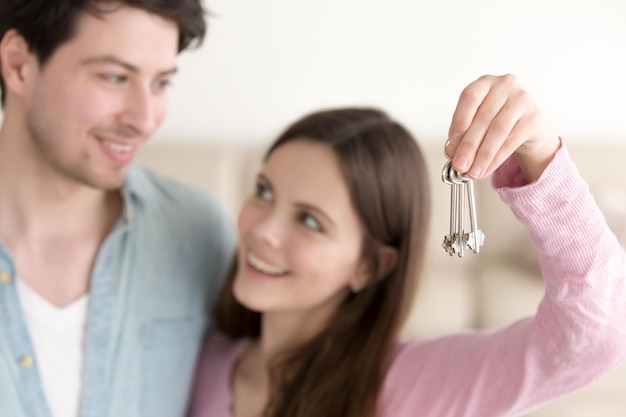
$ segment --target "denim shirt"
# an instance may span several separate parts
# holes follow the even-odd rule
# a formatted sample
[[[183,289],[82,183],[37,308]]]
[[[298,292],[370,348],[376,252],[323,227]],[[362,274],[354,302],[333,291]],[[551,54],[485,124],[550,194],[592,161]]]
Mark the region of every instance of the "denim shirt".
[[[212,305],[231,260],[235,243],[235,235],[231,220],[215,197],[206,191],[166,178],[139,166],[133,166],[123,187],[124,213],[99,250],[91,276],[88,321],[86,332],[81,417],[182,417],[186,411],[196,361],[204,333],[209,325],[207,311]],[[16,291],[14,262],[6,247],[0,243],[0,417],[51,417],[38,373],[37,362]]]

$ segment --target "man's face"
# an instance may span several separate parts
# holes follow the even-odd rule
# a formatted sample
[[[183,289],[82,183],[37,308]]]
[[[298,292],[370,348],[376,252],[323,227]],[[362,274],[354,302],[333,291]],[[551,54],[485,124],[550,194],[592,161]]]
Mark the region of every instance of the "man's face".
[[[58,175],[89,186],[101,189],[114,189],[121,186],[136,151],[159,127],[166,113],[166,89],[175,72],[179,33],[175,23],[138,9],[124,6],[99,18],[85,13],[79,17],[74,37],[60,46],[31,79],[24,101],[26,132],[30,140],[27,149],[33,153],[37,168],[45,175]]]

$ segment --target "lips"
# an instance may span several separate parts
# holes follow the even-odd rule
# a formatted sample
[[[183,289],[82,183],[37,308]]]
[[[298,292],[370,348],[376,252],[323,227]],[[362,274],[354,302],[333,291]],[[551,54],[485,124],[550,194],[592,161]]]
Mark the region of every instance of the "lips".
[[[134,157],[136,149],[136,143],[126,143],[109,140],[98,136],[96,136],[101,149],[106,156],[114,163],[120,165],[124,165],[130,163]]]
[[[278,277],[286,275],[288,271],[286,269],[275,266],[263,260],[251,253],[247,253],[245,257],[248,264],[254,269],[264,274]]]
[[[125,153],[126,153],[130,152],[134,150],[134,146],[127,144],[122,144],[109,141],[105,140],[102,141],[102,142],[104,146],[116,152]]]

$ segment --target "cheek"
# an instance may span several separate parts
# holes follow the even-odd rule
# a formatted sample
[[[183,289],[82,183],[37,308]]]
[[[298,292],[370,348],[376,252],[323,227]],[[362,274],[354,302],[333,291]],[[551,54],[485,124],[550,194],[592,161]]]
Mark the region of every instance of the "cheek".
[[[328,281],[330,285],[335,286],[332,282],[342,286],[356,273],[358,261],[358,248],[354,248],[351,244],[337,243],[330,244],[328,243],[312,245],[293,239],[289,244],[290,262],[298,271],[302,275],[311,275],[320,280]]]
[[[77,76],[76,79],[68,78],[65,75],[60,81],[56,78],[46,79],[47,87],[46,89],[49,94],[49,98],[59,100],[63,100],[63,106],[58,106],[65,109],[65,111],[78,111],[82,114],[96,114],[102,112],[104,108],[108,107],[110,102],[114,100],[110,93],[97,89],[89,77],[82,75]]]
[[[60,89],[47,83],[45,85],[41,85],[34,91],[28,112],[35,126],[39,126],[41,135],[57,138],[57,142],[66,146],[70,143],[77,145],[80,141],[76,138],[82,137],[93,127],[102,122],[103,104],[96,94],[90,91],[77,91],[73,86],[69,86],[65,89]],[[60,125],[58,120],[64,120]]]
[[[88,129],[94,126],[98,126],[104,124],[113,123],[112,119],[121,107],[121,101],[119,97],[110,93],[86,88],[81,92],[73,92],[65,96],[63,102],[66,103],[62,111],[67,115],[65,119],[74,121],[84,128]]]
[[[86,109],[80,111],[82,122],[89,128],[95,125],[107,124],[109,120],[115,112],[116,108],[115,103],[111,102],[107,102],[97,97],[89,97],[86,101],[85,105]]]
[[[248,234],[251,228],[258,216],[257,210],[255,210],[251,201],[247,200],[241,210],[237,220],[237,224],[240,238]]]

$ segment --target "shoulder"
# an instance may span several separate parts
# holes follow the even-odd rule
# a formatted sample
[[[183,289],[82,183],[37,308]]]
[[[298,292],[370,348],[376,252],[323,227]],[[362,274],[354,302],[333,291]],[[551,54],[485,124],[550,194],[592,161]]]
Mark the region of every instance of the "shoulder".
[[[200,356],[198,364],[198,368],[197,383],[201,385],[212,385],[217,381],[229,379],[233,367],[238,357],[249,342],[247,339],[232,339],[226,336],[216,332],[210,332],[205,339]]]
[[[147,223],[149,230],[166,232],[171,238],[182,237],[187,241],[201,239],[208,240],[202,244],[218,242],[226,242],[226,246],[231,249],[235,242],[234,222],[214,193],[205,188],[180,181],[139,165],[134,165],[129,173],[126,185],[127,191],[132,200],[130,217],[132,222]]]
[[[230,359],[240,351],[244,345],[248,343],[247,339],[233,339],[227,336],[217,332],[211,332],[205,339],[202,351],[202,359],[220,362],[225,359]]]
[[[191,397],[189,416],[223,416],[230,415],[231,399],[231,374],[236,361],[241,351],[247,344],[247,339],[234,340],[217,333],[210,333],[205,340],[199,360]]]
[[[140,165],[134,165],[128,175],[127,186],[131,194],[135,196],[147,206],[154,208],[156,207],[164,209],[185,210],[189,211],[196,210],[202,211],[205,215],[212,212],[218,212],[224,215],[221,203],[215,194],[209,190],[199,186],[184,182],[162,174],[151,169]]]

